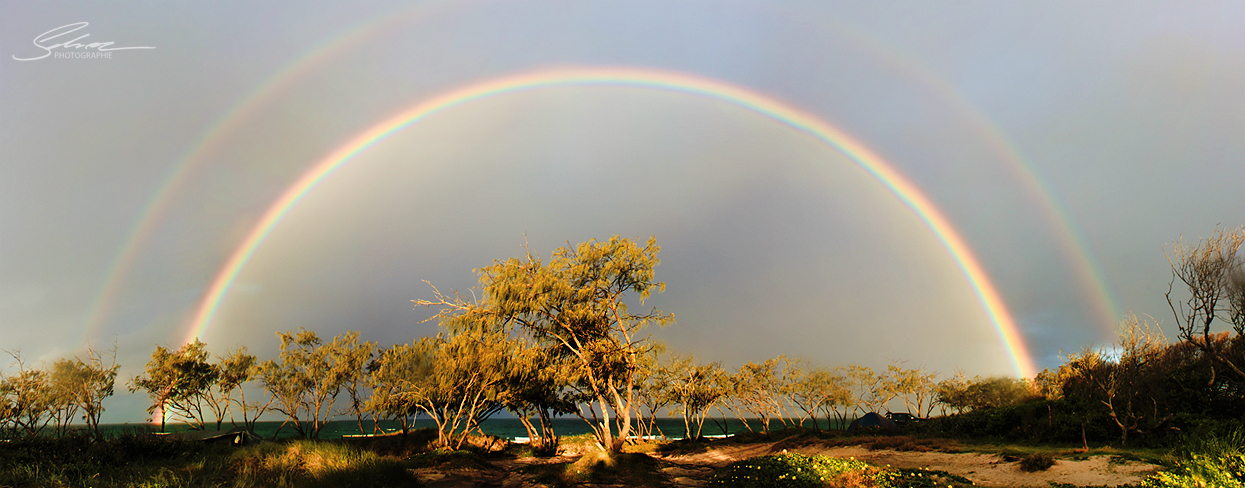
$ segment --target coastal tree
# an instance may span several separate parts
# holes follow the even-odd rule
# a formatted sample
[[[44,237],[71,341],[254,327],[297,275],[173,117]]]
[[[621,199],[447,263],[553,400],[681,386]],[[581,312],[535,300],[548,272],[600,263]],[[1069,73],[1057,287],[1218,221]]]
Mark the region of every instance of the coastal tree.
[[[325,345],[315,332],[300,328],[298,332],[278,332],[280,351],[277,359],[264,361],[258,365],[255,374],[272,399],[273,409],[285,415],[286,419],[282,426],[290,424],[301,437],[317,439],[321,429],[332,418],[332,408],[345,383],[352,373],[353,363],[348,360],[352,348],[358,345],[358,331],[351,331],[336,337]]]
[[[1059,375],[1063,380],[1062,393],[1082,398],[1093,398],[1105,408],[1107,416],[1120,432],[1121,445],[1127,445],[1131,434],[1144,434],[1163,428],[1175,415],[1168,402],[1168,380],[1189,358],[1185,344],[1169,345],[1158,326],[1142,320],[1130,313],[1120,324],[1118,341],[1110,355],[1097,350],[1087,349],[1080,355],[1069,355]]]
[[[735,372],[734,393],[736,405],[741,409],[759,420],[763,433],[768,433],[771,421],[776,417],[785,424],[782,414],[782,379],[778,372],[778,364],[784,360],[785,356],[779,356],[760,363],[747,362]]]
[[[637,421],[636,434],[641,438],[654,437],[654,431],[660,431],[655,422],[660,411],[670,405],[673,400],[671,392],[672,366],[679,362],[681,358],[665,353],[665,347],[654,347],[640,359],[636,374],[636,399],[635,404]]]
[[[74,390],[81,373],[76,362],[63,358],[53,363],[47,374],[47,389],[46,393],[48,414],[51,418],[54,435],[61,436],[68,434],[79,409],[73,395]]]
[[[398,421],[402,434],[407,433],[419,411],[417,404],[419,397],[419,389],[433,368],[432,359],[426,346],[417,342],[413,344],[399,344],[380,352],[377,358],[370,362],[368,366],[371,394],[363,407],[376,418]]]
[[[226,403],[229,413],[231,424],[237,425],[234,415],[234,407],[241,414],[243,425],[248,431],[254,431],[256,422],[270,407],[273,400],[270,396],[267,403],[249,403],[246,397],[246,389],[243,385],[253,380],[257,372],[257,358],[253,355],[247,354],[245,346],[241,346],[231,353],[219,359],[217,366],[219,373],[217,384],[217,391]]]
[[[147,409],[148,415],[160,417],[161,430],[165,431],[166,419],[170,415],[187,423],[196,429],[202,430],[206,428],[206,417],[205,406],[209,389],[215,384],[220,374],[216,367],[207,361],[209,354],[204,343],[196,338],[174,352],[158,344],[146,366],[145,375],[138,375],[131,379],[129,389],[133,391],[143,390],[148,393],[151,403]]]
[[[821,430],[817,418],[818,412],[825,412],[828,429],[834,425],[832,414],[838,406],[848,403],[845,398],[846,392],[842,385],[843,378],[834,374],[831,370],[818,366],[806,366],[805,361],[790,361],[785,373],[787,377],[786,386],[786,394],[790,402],[802,412],[801,425],[804,419],[811,419],[816,430]]]
[[[365,397],[367,385],[367,366],[376,352],[376,344],[372,342],[359,342],[357,331],[351,335],[347,335],[339,347],[337,360],[344,375],[342,386],[347,395],[347,404],[341,413],[355,415],[361,435],[366,433],[363,424]]]
[[[398,345],[382,353],[372,367],[373,395],[365,405],[367,411],[383,413],[402,422],[405,430],[408,420],[419,414],[427,415],[437,426],[439,447],[459,449],[473,430],[479,431],[481,422],[505,407],[504,399],[513,361],[512,351],[515,345],[496,332],[477,330],[422,338],[410,345]]]
[[[936,387],[934,379],[938,376],[934,373],[928,372],[920,368],[906,369],[897,364],[888,365],[888,375],[889,389],[897,397],[901,399],[907,411],[921,417],[928,417],[934,407],[934,398]]]
[[[655,291],[664,291],[664,283],[654,281],[654,269],[660,262],[656,256],[660,249],[653,237],[643,247],[630,239],[615,236],[604,242],[593,240],[555,250],[548,264],[528,253],[523,259],[512,258],[478,270],[484,295],[481,302],[467,302],[456,296],[452,299],[436,292],[436,300],[415,300],[416,306],[440,306],[438,318],[452,330],[471,328],[489,328],[507,331],[556,349],[574,364],[572,387],[578,392],[582,403],[576,414],[588,422],[600,443],[612,452],[619,452],[630,434],[635,402],[636,373],[641,356],[651,347],[648,336],[642,335],[643,329],[653,324],[663,325],[673,321],[673,316],[656,309],[638,313],[631,311],[628,298],[637,298],[640,306]],[[611,423],[611,413],[620,421]]]
[[[847,415],[854,404],[853,397],[845,377],[839,368],[829,369],[819,367],[811,371],[806,378],[806,381],[812,384],[820,401],[817,406],[825,417],[827,421],[828,428],[833,429],[836,424],[841,429],[848,425]]]
[[[1216,371],[1224,371],[1239,383],[1245,383],[1245,256],[1239,252],[1245,241],[1245,226],[1234,229],[1216,229],[1212,235],[1193,244],[1178,240],[1166,252],[1172,274],[1166,297],[1179,329],[1179,338],[1195,345],[1210,359],[1211,383],[1215,381]],[[1217,320],[1228,326],[1237,334],[1231,341],[1215,341],[1213,337]],[[1185,293],[1176,292],[1178,281]]]
[[[678,410],[684,421],[686,439],[699,439],[702,435],[704,424],[709,411],[726,393],[720,386],[722,377],[727,375],[718,363],[700,364],[693,356],[677,357],[672,355],[672,361],[666,368],[668,399],[679,406]]]
[[[969,381],[964,374],[963,371],[957,370],[954,376],[938,382],[935,391],[935,401],[941,409],[942,415],[946,415],[948,409],[961,413],[970,409],[971,407],[967,397],[967,393]]]
[[[963,393],[963,403],[969,409],[976,410],[1009,406],[1040,397],[1034,386],[1024,379],[1003,377],[975,377],[967,386]]]
[[[0,379],[0,402],[6,424],[7,435],[11,437],[36,437],[53,419],[53,399],[49,375],[47,371],[28,367],[18,352],[8,352],[14,359],[17,369],[16,374],[6,376]]]
[[[104,411],[103,400],[113,395],[117,373],[120,367],[115,361],[116,349],[106,355],[93,349],[88,346],[85,362],[82,358],[62,359],[56,363],[54,377],[58,388],[68,403],[81,412],[88,431],[96,440],[102,440],[103,436],[99,428],[99,423]]]
[[[871,367],[852,364],[845,368],[845,374],[854,404],[854,409],[859,415],[878,411],[892,399],[887,388],[885,375],[876,374]]]
[[[559,442],[559,435],[555,432],[552,420],[557,416],[574,413],[576,408],[573,398],[567,394],[567,388],[572,379],[573,363],[553,349],[518,341],[511,341],[511,352],[504,392],[501,397],[507,409],[516,415],[524,426],[528,434],[529,444],[538,454],[555,455]]]

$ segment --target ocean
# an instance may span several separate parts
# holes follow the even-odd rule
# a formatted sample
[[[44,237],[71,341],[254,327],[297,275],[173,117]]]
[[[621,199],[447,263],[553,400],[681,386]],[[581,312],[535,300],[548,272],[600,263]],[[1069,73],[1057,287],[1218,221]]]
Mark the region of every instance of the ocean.
[[[480,425],[485,433],[499,437],[515,440],[525,440],[528,434],[518,418],[490,418]],[[320,433],[320,439],[333,439],[348,435],[357,435],[361,433],[356,419],[338,419],[325,424]],[[553,419],[554,430],[560,437],[592,433],[585,420],[572,416]],[[266,439],[293,437],[297,436],[296,432],[288,425],[281,429],[282,421],[262,421],[255,424],[255,433]],[[685,436],[683,420],[679,418],[658,418],[653,435],[679,440]],[[126,423],[122,424],[104,424],[100,427],[106,437],[130,433],[159,432],[159,425]],[[707,420],[702,432],[706,436],[721,436],[743,433],[748,431],[738,419],[732,418],[726,420],[725,429],[711,420]],[[180,423],[168,423],[165,428],[170,432],[179,432],[191,430],[190,426]],[[397,432],[400,426],[395,422],[383,421],[378,426],[386,432]],[[435,428],[435,422],[421,417],[414,423],[414,428]],[[365,419],[363,423],[364,434],[373,434],[373,423]],[[761,430],[761,422],[750,418],[749,423],[756,432]],[[783,424],[775,420],[770,423],[770,430],[783,430]],[[228,430],[235,427],[227,421],[221,424],[221,430]],[[820,419],[821,428],[826,428],[825,419]],[[806,421],[804,426],[812,428],[812,421]],[[208,429],[213,431],[214,425],[209,423]]]

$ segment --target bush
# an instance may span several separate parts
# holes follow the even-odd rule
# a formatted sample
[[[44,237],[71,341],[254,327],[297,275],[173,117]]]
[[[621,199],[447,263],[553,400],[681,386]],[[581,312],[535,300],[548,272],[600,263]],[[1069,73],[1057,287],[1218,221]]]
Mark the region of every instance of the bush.
[[[969,487],[974,484],[968,479],[942,471],[914,469],[876,468],[858,460],[835,458],[821,455],[809,456],[798,454],[781,454],[754,458],[732,464],[716,471],[707,485],[726,487],[818,487],[826,486],[845,487],[913,488]]]
[[[849,472],[866,470],[869,466],[862,461],[848,460],[819,455],[809,456],[798,454],[779,454],[781,455],[762,456],[734,463],[718,470],[709,481],[709,486],[735,487],[821,487],[827,481]]]
[[[1052,455],[1045,453],[1033,453],[1019,460],[1020,469],[1026,472],[1030,472],[1045,471],[1054,465],[1055,461]]]
[[[1192,437],[1186,438],[1180,457],[1171,470],[1155,474],[1142,483],[1143,488],[1191,488],[1196,487],[1245,488],[1245,432],[1237,430],[1225,435],[1212,434],[1204,437]]]

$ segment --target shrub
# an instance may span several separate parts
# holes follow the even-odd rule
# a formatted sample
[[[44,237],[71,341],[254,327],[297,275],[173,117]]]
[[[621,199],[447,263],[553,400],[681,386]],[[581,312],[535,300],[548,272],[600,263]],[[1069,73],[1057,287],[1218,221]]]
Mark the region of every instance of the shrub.
[[[821,487],[827,481],[849,472],[866,470],[869,466],[862,461],[848,460],[819,455],[809,456],[798,454],[781,454],[753,458],[731,464],[716,471],[709,482],[709,486],[735,487]]]
[[[1026,472],[1030,472],[1045,471],[1054,465],[1055,461],[1052,455],[1045,453],[1033,453],[1019,460],[1020,469]]]
[[[1155,474],[1145,480],[1141,485],[1145,488],[1181,488],[1190,487],[1245,488],[1245,432],[1237,430],[1225,435],[1213,435],[1187,438],[1179,458],[1171,470]]]

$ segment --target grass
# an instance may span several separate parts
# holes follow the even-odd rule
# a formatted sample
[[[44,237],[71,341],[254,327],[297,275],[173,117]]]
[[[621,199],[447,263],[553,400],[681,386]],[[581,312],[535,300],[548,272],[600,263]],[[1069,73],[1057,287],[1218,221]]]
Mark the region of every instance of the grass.
[[[709,481],[708,486],[729,488],[762,487],[798,487],[819,488],[825,486],[849,488],[912,488],[963,487],[972,486],[972,482],[965,478],[941,471],[918,469],[879,468],[860,461],[817,455],[785,454],[762,456],[734,463],[718,470]]]
[[[102,442],[91,442],[84,439],[37,439],[6,443],[0,446],[0,486],[63,487],[234,487],[306,487],[419,486],[406,460],[382,455],[340,442],[304,441],[271,442],[239,448],[148,436],[128,435]]]
[[[855,445],[877,450],[993,453],[1030,471],[1047,469],[1059,459],[1083,459],[1092,456],[1110,456],[1111,462],[1142,461],[1172,467],[1146,481],[1145,488],[1211,486],[1245,488],[1245,434],[1191,437],[1178,450],[1095,448],[1088,451],[1060,445],[993,444],[986,442],[903,435],[848,435],[804,429],[790,429],[765,435],[752,433],[729,438],[692,441],[647,442],[626,445],[625,452],[607,456],[591,435],[562,437],[563,452],[583,455],[575,462],[534,463],[508,472],[498,469],[490,459],[536,457],[528,446],[511,445],[501,451],[474,446],[470,451],[429,451],[436,435],[417,431],[409,435],[317,441],[287,440],[237,448],[132,433],[98,443],[82,438],[19,440],[0,444],[0,487],[15,486],[51,487],[289,487],[420,486],[416,473],[466,473],[467,479],[500,480],[517,471],[524,483],[561,487],[597,484],[656,486],[669,484],[673,465],[648,454],[684,454],[759,442],[769,444],[772,451],[819,445],[832,446]],[[969,480],[944,472],[869,466],[857,461],[786,453],[750,459],[715,471],[711,482],[715,486],[795,486],[816,476],[816,486],[899,488],[970,486]]]
[[[1187,438],[1175,452],[1177,458],[1171,470],[1158,473],[1145,481],[1142,486],[1146,488],[1171,487],[1175,488],[1196,487],[1245,488],[1245,432],[1238,430],[1221,435],[1214,434]]]

